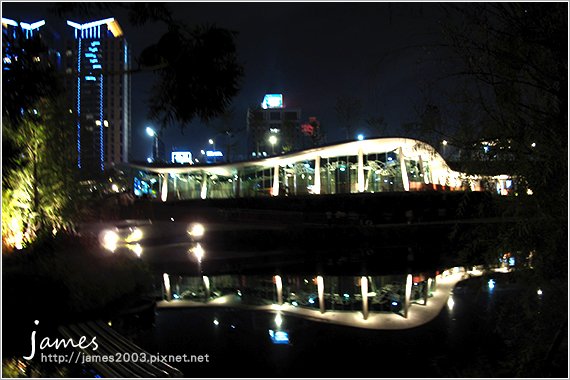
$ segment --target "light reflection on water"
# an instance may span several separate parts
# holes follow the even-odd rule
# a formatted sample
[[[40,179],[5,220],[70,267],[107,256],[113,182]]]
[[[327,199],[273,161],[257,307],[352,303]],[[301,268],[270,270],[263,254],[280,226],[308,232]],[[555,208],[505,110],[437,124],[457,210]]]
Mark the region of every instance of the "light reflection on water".
[[[195,276],[168,275],[168,283],[161,284],[162,298],[173,302],[182,301],[206,305],[225,305],[264,306],[281,304],[290,308],[339,312],[351,311],[360,312],[363,308],[363,290],[367,294],[367,309],[372,312],[403,314],[406,294],[406,280],[410,275],[405,275],[375,276],[320,276],[286,275],[267,276],[245,275]],[[433,273],[414,273],[414,282],[409,293],[409,302],[423,304],[433,295],[437,282]],[[366,290],[361,286],[366,279]]]

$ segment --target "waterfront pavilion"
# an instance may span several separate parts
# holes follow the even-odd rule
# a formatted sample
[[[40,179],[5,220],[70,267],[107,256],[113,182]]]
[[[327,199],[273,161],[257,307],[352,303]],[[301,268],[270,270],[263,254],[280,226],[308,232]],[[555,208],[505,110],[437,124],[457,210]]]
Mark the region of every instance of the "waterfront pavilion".
[[[296,152],[248,161],[212,165],[170,164],[160,166],[149,164],[131,164],[130,166],[138,171],[135,182],[149,184],[148,188],[155,188],[162,201],[173,200],[301,195],[310,194],[344,194],[348,193],[438,190],[482,190],[483,177],[470,175],[452,170],[440,154],[429,144],[409,138],[375,138],[361,141],[354,141],[318,147]],[[499,186],[506,175],[489,178]]]

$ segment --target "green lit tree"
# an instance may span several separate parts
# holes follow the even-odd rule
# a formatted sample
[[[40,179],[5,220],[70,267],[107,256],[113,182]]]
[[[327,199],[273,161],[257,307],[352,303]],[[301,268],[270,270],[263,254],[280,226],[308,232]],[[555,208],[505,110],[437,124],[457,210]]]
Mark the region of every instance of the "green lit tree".
[[[72,123],[67,112],[61,112],[66,108],[63,102],[55,100],[42,100],[32,109],[24,113],[18,123],[5,121],[2,128],[3,138],[9,140],[19,153],[13,160],[14,169],[8,170],[4,173],[2,216],[3,239],[6,245],[20,247],[32,243],[40,234],[61,231],[72,227],[73,214],[75,189],[75,170],[73,165],[75,152],[73,145],[68,143],[73,139]]]

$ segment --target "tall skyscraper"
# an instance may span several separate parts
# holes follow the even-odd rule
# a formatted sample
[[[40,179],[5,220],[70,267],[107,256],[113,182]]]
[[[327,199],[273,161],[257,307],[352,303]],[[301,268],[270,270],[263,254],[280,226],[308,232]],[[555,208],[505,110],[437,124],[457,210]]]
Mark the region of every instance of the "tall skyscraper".
[[[87,176],[110,167],[115,163],[127,162],[130,154],[131,136],[130,76],[128,72],[130,68],[130,50],[120,26],[114,17],[81,24],[71,21],[66,22],[73,30],[73,39],[68,40],[65,53],[65,61],[67,88],[74,105],[72,111],[76,115],[78,166],[81,170]]]

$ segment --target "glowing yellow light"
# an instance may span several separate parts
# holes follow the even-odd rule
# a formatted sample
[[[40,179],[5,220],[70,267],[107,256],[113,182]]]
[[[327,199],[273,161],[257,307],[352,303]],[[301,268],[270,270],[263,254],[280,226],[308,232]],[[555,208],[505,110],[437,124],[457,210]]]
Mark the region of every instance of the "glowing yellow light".
[[[278,313],[275,318],[275,323],[277,328],[280,328],[282,324],[283,321],[281,315]]]
[[[191,248],[190,251],[196,258],[199,261],[197,262],[201,262],[205,254],[205,252],[201,245],[198,243],[195,247]]]
[[[528,194],[526,195],[533,195],[533,191],[531,189],[527,189],[526,193]]]
[[[115,184],[113,184],[111,188],[113,189],[111,190],[117,193],[119,192],[119,189],[117,185]]]
[[[122,36],[123,33],[121,28],[118,23],[118,22],[113,19],[109,23],[108,21],[107,26],[109,30],[113,35],[114,37],[118,37]]]
[[[140,258],[142,254],[143,250],[143,249],[139,243],[133,245],[131,244],[127,245],[128,248]]]
[[[128,243],[140,241],[143,237],[143,234],[141,230],[137,228],[134,228],[133,232],[124,240]]]
[[[203,236],[205,232],[205,229],[203,225],[199,223],[195,223],[191,225],[189,230],[187,231],[190,236],[194,238],[199,238]]]

